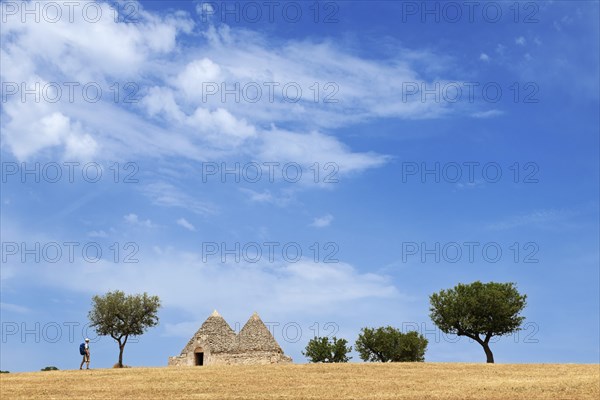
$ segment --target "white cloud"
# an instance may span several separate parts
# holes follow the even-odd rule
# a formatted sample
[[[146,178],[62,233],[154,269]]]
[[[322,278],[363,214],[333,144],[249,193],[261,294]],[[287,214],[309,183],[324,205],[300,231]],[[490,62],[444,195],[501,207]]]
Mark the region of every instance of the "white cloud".
[[[129,293],[146,292],[160,296],[164,305],[184,311],[193,318],[203,319],[215,308],[230,318],[246,318],[254,311],[280,318],[313,318],[321,313],[335,313],[339,316],[344,314],[350,309],[364,308],[377,311],[383,303],[390,307],[402,307],[398,300],[403,298],[389,276],[364,271],[346,262],[316,262],[307,248],[306,257],[294,262],[286,262],[282,255],[282,246],[277,247],[272,262],[265,249],[260,260],[256,263],[245,262],[243,257],[237,263],[232,256],[223,264],[219,256],[204,258],[202,252],[189,252],[167,245],[160,247],[140,244],[140,251],[135,257],[140,263],[126,264],[127,268],[107,257],[92,264],[77,256],[74,263],[36,263],[8,265],[2,262],[2,283],[38,280],[49,288],[57,288],[87,295],[119,289]],[[42,242],[63,241],[39,232],[32,234],[13,227],[9,220],[2,225],[3,236],[17,242],[28,239]],[[124,217],[135,223],[141,220],[136,214],[131,213]],[[85,284],[93,281],[94,285]]]
[[[139,217],[135,214],[131,213],[124,216],[124,220],[128,223],[132,225],[148,228],[152,228],[156,226],[148,219],[144,220],[139,219]]]
[[[260,203],[264,203],[273,204],[280,207],[284,207],[290,204],[294,199],[295,191],[291,190],[282,190],[279,192],[274,194],[273,192],[267,189],[260,191],[256,191],[251,189],[245,188],[239,188],[240,192],[244,193],[251,202]]]
[[[343,126],[374,117],[424,118],[439,115],[444,106],[434,102],[405,101],[396,94],[401,93],[406,82],[421,83],[425,81],[410,65],[416,60],[427,62],[432,69],[441,64],[438,57],[430,54],[413,52],[401,48],[396,58],[384,61],[365,60],[341,49],[338,44],[325,39],[320,41],[285,42],[276,46],[266,37],[251,31],[226,27],[215,28],[211,26],[206,32],[208,46],[198,53],[194,62],[204,64],[201,74],[206,74],[206,70],[216,71],[218,65],[219,77],[224,79],[228,89],[238,83],[241,101],[234,101],[234,95],[229,95],[224,105],[221,89],[202,103],[203,106],[225,107],[230,111],[235,110],[236,114],[264,123],[291,121],[318,127],[334,127]],[[285,102],[296,94],[297,88],[302,92],[297,103]],[[295,88],[288,93],[283,91],[285,86],[289,90],[292,84]],[[318,95],[314,85],[316,81],[319,87]],[[252,87],[249,94],[243,87]],[[277,86],[269,87],[267,82],[272,82]],[[259,101],[243,101],[249,98]],[[195,105],[200,105],[197,96]]]
[[[304,315],[315,315],[315,308],[319,308],[320,312],[346,307],[350,304],[384,301],[396,302],[399,296],[398,290],[389,282],[389,278],[372,273],[363,273],[347,263],[316,263],[311,259],[302,259],[295,263],[267,262],[266,257],[256,264],[230,262],[223,264],[216,262],[203,262],[201,255],[165,250],[160,254],[156,253],[137,256],[143,264],[144,273],[140,274],[141,265],[131,265],[132,268],[124,268],[104,260],[93,265],[87,264],[66,267],[60,266],[56,270],[43,265],[38,272],[49,285],[84,293],[94,293],[112,290],[117,287],[127,292],[147,292],[160,296],[165,306],[178,308],[200,318],[205,317],[203,308],[217,309],[225,315],[236,315],[241,306],[245,310],[259,310],[265,314],[288,315],[292,313],[297,317]],[[94,281],[93,288],[80,283]],[[196,293],[191,298],[188,293]]]
[[[475,118],[480,118],[480,119],[496,117],[504,114],[504,111],[496,109],[491,109],[493,110],[489,110],[477,112],[472,113],[471,116]]]
[[[526,39],[522,36],[519,37],[515,39],[515,41],[516,44],[521,46],[525,46],[526,44]]]
[[[228,110],[221,108],[211,111],[201,107],[198,107],[186,122],[191,126],[204,132],[206,135],[210,135],[211,142],[218,145],[222,145],[221,141],[231,139],[242,139],[232,144],[241,143],[243,139],[254,136],[256,132],[254,126],[250,125],[244,118],[240,119],[233,116]]]
[[[3,105],[2,135],[9,149],[20,159],[59,153],[64,158],[98,159],[109,156],[180,156],[195,160],[220,159],[224,156],[250,156],[255,148],[270,156],[275,141],[289,157],[299,149],[307,149],[315,139],[336,151],[336,160],[355,171],[381,166],[386,160],[376,154],[351,152],[336,138],[325,133],[326,129],[350,125],[371,118],[389,117],[410,118],[431,118],[447,112],[444,104],[433,102],[403,101],[399,95],[405,82],[425,82],[412,65],[419,62],[442,74],[444,64],[437,55],[401,49],[394,58],[383,60],[362,59],[329,40],[283,41],[275,42],[267,36],[244,29],[206,24],[194,28],[194,22],[180,12],[161,16],[137,6],[137,23],[114,23],[113,12],[106,3],[99,3],[102,8],[102,19],[91,26],[77,12],[75,22],[24,24],[12,17],[2,28],[3,80],[13,82],[97,82],[103,90],[102,100],[95,104],[82,101],[80,93],[73,103],[62,99],[56,103],[21,103],[16,95]],[[202,99],[202,82],[226,83],[227,87],[250,83],[263,88],[263,94],[257,103],[246,101],[221,101],[220,92],[208,101]],[[123,85],[128,82],[135,82],[140,90],[134,94],[140,101],[131,105],[112,101],[115,81],[120,85],[120,97],[127,95]],[[299,85],[302,91],[301,101],[295,103],[283,102],[282,89],[288,83]],[[292,141],[288,144],[280,134],[266,126],[291,123],[298,127],[284,135]],[[278,82],[273,100],[268,94],[265,82]],[[190,34],[194,41],[183,46],[181,36]],[[314,82],[319,84],[319,94],[314,91]],[[203,4],[197,4],[197,11],[202,12]],[[337,102],[325,104],[326,97]]]
[[[263,190],[262,192],[258,192],[250,189],[245,188],[241,188],[240,191],[246,194],[250,200],[249,201],[262,203],[263,202],[269,203],[273,202],[273,197],[272,193],[268,190]]]
[[[62,5],[62,17],[53,23],[42,17],[39,22],[32,23],[31,18],[25,23],[21,22],[20,14],[9,16],[7,22],[3,24],[3,35],[13,38],[6,47],[8,54],[20,53],[26,56],[25,61],[34,63],[33,59],[38,58],[45,63],[51,63],[64,75],[79,81],[98,81],[106,75],[133,77],[145,69],[146,63],[150,59],[167,53],[175,49],[177,33],[189,32],[193,22],[177,14],[162,18],[153,13],[146,12],[141,5],[136,11],[137,23],[115,23],[113,10],[108,2],[98,2],[96,7],[100,8],[100,18],[96,21],[85,20],[83,12],[73,12],[73,21],[69,21],[69,9],[67,5]],[[26,49],[25,55],[20,52]]]
[[[176,222],[177,224],[190,231],[196,231],[196,228],[189,222],[184,218],[179,218]]]
[[[329,163],[333,166],[331,179],[335,179],[340,175],[345,175],[371,168],[382,166],[388,161],[388,157],[374,153],[353,153],[347,147],[336,138],[314,131],[307,133],[299,133],[273,128],[264,136],[262,141],[258,146],[258,157],[262,160],[278,160],[284,162],[295,162],[305,166],[309,166],[317,162],[322,166]]]
[[[209,84],[214,83],[220,86],[220,82],[224,78],[221,72],[220,66],[213,62],[211,59],[205,57],[201,59],[194,60],[187,64],[177,76],[175,80],[175,84],[184,94],[190,98],[202,101],[203,92],[206,92]]]
[[[3,107],[8,120],[3,131],[3,136],[16,157],[20,160],[24,160],[41,151],[48,148],[63,148],[62,158],[70,160],[89,160],[97,153],[99,145],[88,133],[84,131],[80,122],[76,121],[59,111],[55,111],[56,107],[42,102],[38,103],[14,102],[6,102]]]
[[[479,60],[486,62],[489,62],[490,61],[490,57],[485,53],[481,53],[479,57]]]
[[[232,256],[223,264],[218,256],[203,258],[202,252],[187,252],[168,245],[161,247],[140,244],[140,252],[134,256],[140,263],[122,264],[113,262],[110,256],[91,263],[77,256],[74,263],[41,263],[15,264],[16,268],[3,262],[1,278],[4,285],[8,282],[30,281],[34,278],[49,288],[57,288],[87,295],[95,294],[117,289],[130,293],[146,292],[160,296],[165,306],[183,311],[193,318],[203,319],[215,308],[229,318],[246,318],[254,311],[280,318],[313,318],[321,313],[335,313],[342,316],[349,308],[379,309],[381,304],[391,307],[402,308],[398,300],[402,297],[390,277],[362,270],[356,266],[343,262],[315,262],[307,249],[306,257],[290,263],[284,260],[281,246],[276,247],[273,262],[265,251],[261,259],[256,263],[245,262],[243,257],[238,264]],[[17,242],[24,238],[42,242],[63,241],[39,232],[32,234],[13,227],[9,220],[2,225],[3,236]],[[124,216],[125,220],[134,223],[146,223],[137,214],[131,213]]]
[[[161,113],[169,117],[170,119],[181,122],[185,120],[185,114],[181,111],[174,98],[174,92],[170,89],[163,87],[155,87],[150,88],[147,93],[142,99],[141,102],[149,116],[154,116]]]
[[[313,222],[309,225],[317,228],[321,228],[329,226],[333,220],[333,216],[330,214],[328,214],[321,217],[314,218]]]
[[[95,231],[95,230],[87,233],[88,236],[91,237],[104,238],[108,237],[107,233],[103,230]]]
[[[450,73],[443,55],[399,47],[394,56],[380,60],[363,58],[331,39],[280,40],[246,29],[204,24],[198,26],[181,12],[160,16],[139,6],[136,24],[115,23],[109,6],[102,2],[103,18],[92,26],[79,17],[74,23],[21,24],[18,20],[10,20],[2,31],[2,40],[3,80],[18,82],[98,82],[105,96],[97,103],[82,102],[80,94],[74,103],[67,102],[23,104],[16,95],[3,105],[2,135],[8,148],[20,159],[55,154],[74,159],[134,157],[180,157],[200,161],[259,157],[271,161],[292,161],[310,165],[315,162],[331,162],[338,166],[340,176],[382,166],[390,159],[374,152],[353,151],[330,130],[377,118],[435,118],[461,108],[432,100],[423,102],[418,95],[407,100],[400,96],[407,82],[419,85]],[[227,86],[252,84],[262,88],[262,95],[256,103],[244,99],[222,101],[220,92],[206,100],[202,98],[202,82],[223,83]],[[206,213],[208,207],[200,202],[158,192],[150,187],[148,191],[157,204],[194,208],[196,213]],[[122,85],[131,81],[138,85],[137,103],[114,102],[112,85],[119,82],[121,97],[128,94]],[[286,102],[282,90],[287,83],[299,86],[303,94],[297,103]],[[267,82],[276,82],[273,99],[269,96]],[[422,70],[433,75],[428,78],[418,71],[420,65],[427,65]],[[202,5],[198,3],[196,11],[202,12]]]
[[[20,14],[9,16],[2,30],[2,53],[3,67],[1,73],[3,82],[15,83],[20,91],[3,102],[2,136],[7,146],[18,159],[25,160],[50,149],[68,160],[97,157],[102,148],[97,136],[99,131],[107,130],[104,124],[113,117],[114,113],[98,113],[97,107],[103,102],[109,102],[113,97],[110,87],[116,83],[123,85],[128,81],[137,81],[140,73],[155,60],[175,48],[175,37],[178,31],[190,31],[190,22],[169,15],[163,19],[139,9],[139,23],[120,24],[114,23],[114,13],[107,2],[100,2],[95,5],[100,8],[101,19],[93,24],[84,20],[81,12],[73,12],[74,21],[69,21],[70,12],[65,4],[62,8],[62,18],[52,24],[43,18],[35,24],[28,18],[29,23],[21,23]],[[99,85],[103,92],[99,103],[85,102],[83,86],[88,85]],[[36,89],[40,101],[35,100],[33,95],[28,95],[25,102],[21,101],[21,89]],[[86,108],[85,118],[76,118],[73,113],[73,108]],[[93,127],[89,119],[99,116],[102,122]],[[64,82],[76,83],[70,89]],[[96,95],[93,86],[89,93]]]
[[[470,189],[481,188],[486,186],[486,181],[482,179],[475,179],[474,181],[470,182],[464,182],[466,183],[458,182],[455,186],[459,189]]]

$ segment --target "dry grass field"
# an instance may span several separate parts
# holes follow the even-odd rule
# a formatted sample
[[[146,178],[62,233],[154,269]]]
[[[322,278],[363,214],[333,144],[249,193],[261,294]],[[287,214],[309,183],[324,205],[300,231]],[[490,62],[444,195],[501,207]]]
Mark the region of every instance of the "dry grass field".
[[[1,374],[1,399],[118,399],[503,399],[575,399],[579,400],[600,398],[600,365],[534,364],[504,364],[396,363],[392,364],[323,364],[264,366],[206,366],[202,367],[106,369]]]

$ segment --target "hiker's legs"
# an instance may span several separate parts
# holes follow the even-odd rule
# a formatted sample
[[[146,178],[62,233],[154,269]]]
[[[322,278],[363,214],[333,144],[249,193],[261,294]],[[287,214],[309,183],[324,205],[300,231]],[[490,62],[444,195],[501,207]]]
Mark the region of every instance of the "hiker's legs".
[[[82,369],[83,365],[86,361],[86,355],[83,355],[83,357],[82,361],[80,365],[80,369]]]
[[[86,368],[89,369],[90,359],[90,355],[88,355],[90,354],[86,355],[86,364],[87,364]]]

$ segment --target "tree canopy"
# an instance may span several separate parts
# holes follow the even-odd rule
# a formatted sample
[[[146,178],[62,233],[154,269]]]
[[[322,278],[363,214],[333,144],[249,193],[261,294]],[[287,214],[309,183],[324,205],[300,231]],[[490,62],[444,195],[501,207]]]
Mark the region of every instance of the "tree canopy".
[[[494,336],[506,335],[519,330],[525,317],[519,315],[526,305],[526,296],[519,293],[514,283],[498,283],[494,282],[484,283],[477,281],[470,284],[458,284],[454,288],[441,291],[430,296],[430,316],[433,322],[444,332],[468,337],[478,342],[484,349],[489,364],[494,362],[493,354],[489,347],[490,339]]]

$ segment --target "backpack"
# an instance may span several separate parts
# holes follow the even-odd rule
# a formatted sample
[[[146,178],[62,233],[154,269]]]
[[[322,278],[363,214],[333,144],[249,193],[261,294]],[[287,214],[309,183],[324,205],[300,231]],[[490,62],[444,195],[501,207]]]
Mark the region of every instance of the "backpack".
[[[79,347],[79,349],[80,355],[84,355],[86,354],[85,343],[81,343]]]

